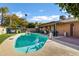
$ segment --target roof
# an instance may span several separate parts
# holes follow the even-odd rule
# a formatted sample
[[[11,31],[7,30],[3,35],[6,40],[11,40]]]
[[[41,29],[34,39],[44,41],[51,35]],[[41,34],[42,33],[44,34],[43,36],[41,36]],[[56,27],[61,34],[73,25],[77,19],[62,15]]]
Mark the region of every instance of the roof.
[[[69,18],[71,19],[61,20],[60,19],[60,23],[64,23],[75,22],[79,20],[76,18]]]
[[[59,21],[51,21],[53,22],[44,23],[38,26],[41,27],[49,25],[54,25],[55,23],[59,23]]]
[[[54,21],[46,23],[39,25],[41,27],[49,25],[53,25],[57,23],[66,23],[77,22],[79,21],[77,18],[69,18],[65,20]]]

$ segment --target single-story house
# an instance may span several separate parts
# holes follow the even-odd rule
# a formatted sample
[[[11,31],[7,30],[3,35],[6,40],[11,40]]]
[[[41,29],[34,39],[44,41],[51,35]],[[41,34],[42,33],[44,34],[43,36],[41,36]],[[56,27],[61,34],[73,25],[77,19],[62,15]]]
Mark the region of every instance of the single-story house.
[[[6,28],[2,26],[0,26],[0,34],[5,34],[6,32]]]
[[[70,19],[63,20],[50,22],[49,23],[41,24],[39,27],[39,28],[48,29],[49,31],[56,30],[58,31],[58,35],[64,35],[64,33],[67,33],[67,36],[78,37],[79,37],[79,20],[74,18],[70,18]]]

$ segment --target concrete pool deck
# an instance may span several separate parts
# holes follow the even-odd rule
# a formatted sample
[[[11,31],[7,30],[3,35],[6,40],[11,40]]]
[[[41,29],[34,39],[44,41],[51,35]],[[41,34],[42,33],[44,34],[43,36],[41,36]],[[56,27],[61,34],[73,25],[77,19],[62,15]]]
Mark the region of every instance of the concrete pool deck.
[[[61,44],[54,41],[50,40],[47,41],[43,48],[35,52],[29,53],[22,53],[16,52],[16,51],[13,47],[14,39],[12,39],[18,36],[18,33],[17,35],[10,37],[3,42],[0,46],[0,56],[79,56],[79,51],[75,49],[71,48]]]

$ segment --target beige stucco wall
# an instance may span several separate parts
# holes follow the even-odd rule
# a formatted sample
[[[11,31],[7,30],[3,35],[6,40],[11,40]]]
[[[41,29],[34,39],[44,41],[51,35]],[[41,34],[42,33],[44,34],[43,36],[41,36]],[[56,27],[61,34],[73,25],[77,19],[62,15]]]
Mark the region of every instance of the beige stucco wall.
[[[0,34],[5,34],[6,32],[6,28],[5,27],[1,27],[0,25]]]

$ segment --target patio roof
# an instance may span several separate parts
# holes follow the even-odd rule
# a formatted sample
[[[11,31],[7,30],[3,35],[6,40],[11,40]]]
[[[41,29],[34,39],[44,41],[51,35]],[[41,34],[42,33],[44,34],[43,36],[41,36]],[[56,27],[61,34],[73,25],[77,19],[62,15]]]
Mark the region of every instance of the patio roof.
[[[57,23],[59,23],[59,21],[53,21],[51,22],[50,22],[39,25],[39,27],[48,26],[53,25]]]
[[[46,23],[39,25],[39,27],[48,26],[56,24],[65,23],[77,22],[79,22],[79,20],[76,18],[69,18],[65,20],[54,21]]]

